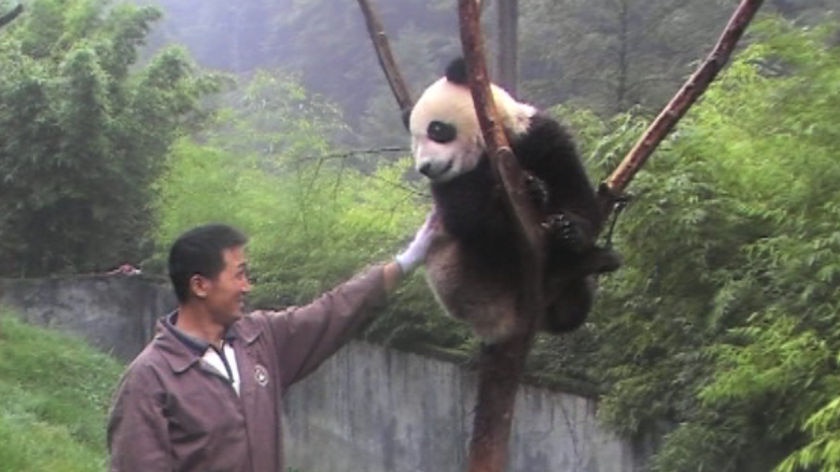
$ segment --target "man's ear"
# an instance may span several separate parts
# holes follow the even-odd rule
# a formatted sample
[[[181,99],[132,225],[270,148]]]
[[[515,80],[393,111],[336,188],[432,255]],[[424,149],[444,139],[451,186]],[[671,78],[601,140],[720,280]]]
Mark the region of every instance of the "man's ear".
[[[209,291],[209,285],[211,282],[210,280],[198,274],[194,274],[190,279],[189,284],[191,293],[198,299],[202,299],[206,298]]]
[[[409,107],[407,108],[402,110],[402,120],[406,130],[411,130],[409,129],[410,121],[410,116],[413,109],[413,107]]]

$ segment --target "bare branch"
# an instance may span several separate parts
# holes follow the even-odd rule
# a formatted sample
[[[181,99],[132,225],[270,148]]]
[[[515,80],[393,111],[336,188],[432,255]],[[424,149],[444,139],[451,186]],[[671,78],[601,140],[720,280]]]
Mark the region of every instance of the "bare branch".
[[[12,21],[22,13],[24,9],[22,4],[18,4],[13,10],[6,14],[0,17],[0,28],[1,28]]]
[[[762,4],[764,0],[743,0],[733,14],[713,50],[706,59],[682,87],[653,122],[620,164],[604,183],[602,187],[612,196],[621,194],[628,184],[654,151],[688,110],[704,92],[730,58],[731,54],[746,28]]]
[[[514,334],[507,340],[486,348],[480,353],[478,395],[469,455],[469,472],[503,472],[507,465],[509,440],[516,392],[523,373],[526,359],[533,339],[536,315],[543,306],[542,280],[543,276],[544,246],[535,211],[528,201],[524,185],[524,175],[510,147],[499,119],[490,87],[484,51],[484,42],[480,28],[480,9],[477,0],[459,0],[459,14],[461,37],[470,85],[479,121],[493,168],[502,184],[508,210],[515,220],[518,231],[518,246],[521,257],[520,265],[522,285],[518,290]]]
[[[357,0],[365,18],[368,31],[372,41],[380,64],[385,74],[387,80],[401,110],[405,111],[411,108],[413,101],[407,86],[401,74],[392,54],[388,40],[378,16],[370,4],[368,0]]]

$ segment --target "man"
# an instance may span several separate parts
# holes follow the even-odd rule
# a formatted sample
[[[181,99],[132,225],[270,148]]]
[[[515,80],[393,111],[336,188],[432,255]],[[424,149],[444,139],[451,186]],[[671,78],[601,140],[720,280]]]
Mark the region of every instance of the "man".
[[[284,472],[281,430],[282,398],[286,388],[311,372],[349,339],[353,331],[372,316],[372,310],[398,283],[403,276],[422,262],[435,230],[434,216],[428,218],[406,250],[391,262],[369,268],[305,306],[290,308],[279,312],[265,311],[243,314],[245,297],[251,289],[244,249],[248,238],[235,229],[224,225],[208,225],[192,229],[178,238],[169,254],[169,273],[178,301],[177,310],[159,321],[156,336],[125,371],[114,397],[107,430],[111,472],[208,471]]]

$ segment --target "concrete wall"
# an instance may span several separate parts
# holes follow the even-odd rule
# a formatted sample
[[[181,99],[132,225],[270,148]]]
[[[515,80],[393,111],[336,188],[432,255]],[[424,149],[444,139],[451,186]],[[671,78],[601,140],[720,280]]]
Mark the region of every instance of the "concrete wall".
[[[289,390],[284,405],[286,416],[286,448],[289,465],[307,472],[452,472],[465,470],[467,445],[469,440],[476,393],[475,374],[456,365],[358,342],[354,342],[340,351],[312,375]],[[596,401],[576,396],[526,386],[518,393],[512,437],[510,471],[535,472],[629,472],[635,470],[636,457],[629,443],[619,440],[607,432],[596,422]]]
[[[476,380],[474,372],[454,364],[355,341],[341,350],[310,377],[290,389],[284,404],[286,415],[286,451],[290,466],[309,472],[451,472],[465,470],[467,444],[469,439],[476,394]],[[162,281],[136,276],[119,275],[27,280],[0,280],[0,304],[12,306],[28,322],[72,333],[125,361],[134,357],[151,337],[154,321],[175,306],[169,287]],[[527,386],[521,389],[517,398],[509,471],[521,472],[629,472],[641,469],[635,465],[640,459],[629,444],[614,437],[597,424],[595,400]]]
[[[175,297],[163,281],[142,276],[112,275],[93,275],[68,278],[23,279],[0,279],[0,304],[12,307],[29,323],[52,328],[79,336],[95,346],[124,361],[130,361],[151,338],[155,319],[175,307]]]

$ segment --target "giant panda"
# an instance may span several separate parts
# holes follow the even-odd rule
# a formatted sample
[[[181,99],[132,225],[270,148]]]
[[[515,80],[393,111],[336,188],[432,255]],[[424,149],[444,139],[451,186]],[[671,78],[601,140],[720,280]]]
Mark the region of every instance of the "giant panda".
[[[427,178],[442,228],[429,250],[426,261],[426,277],[436,298],[449,314],[470,323],[478,336],[490,343],[502,341],[512,334],[523,257],[517,254],[515,224],[504,206],[502,188],[497,182],[487,154],[468,84],[465,62],[459,57],[447,67],[445,76],[428,86],[404,119],[411,135],[411,149],[416,169]],[[530,176],[529,192],[541,216],[547,239],[545,289],[546,311],[538,315],[538,328],[554,334],[575,329],[584,322],[593,302],[596,274],[616,270],[620,264],[618,256],[610,250],[596,246],[595,240],[604,220],[595,189],[590,182],[570,136],[558,122],[531,106],[517,101],[501,88],[491,84],[491,92],[504,129],[520,165]]]

